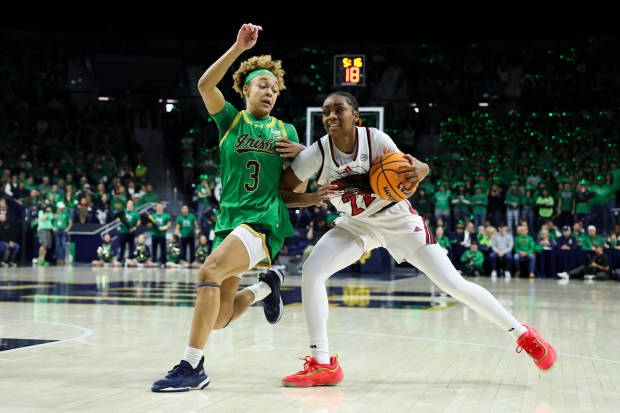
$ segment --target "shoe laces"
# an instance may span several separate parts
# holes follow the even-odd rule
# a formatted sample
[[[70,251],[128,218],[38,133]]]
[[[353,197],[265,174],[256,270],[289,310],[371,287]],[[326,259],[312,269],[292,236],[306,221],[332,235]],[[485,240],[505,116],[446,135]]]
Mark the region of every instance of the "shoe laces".
[[[316,359],[310,356],[308,356],[299,359],[304,361],[304,366],[303,370],[300,371],[296,374],[304,374],[314,370],[316,370],[318,363]]]
[[[193,369],[189,363],[179,363],[179,364],[173,367],[173,369],[168,372],[168,376],[170,377],[174,377],[185,376],[192,373]]]
[[[543,355],[545,351],[544,347],[536,337],[536,336],[530,333],[527,338],[525,338],[521,345],[517,346],[516,352],[519,353],[524,349],[525,349],[527,353],[531,355],[532,357],[537,358]]]

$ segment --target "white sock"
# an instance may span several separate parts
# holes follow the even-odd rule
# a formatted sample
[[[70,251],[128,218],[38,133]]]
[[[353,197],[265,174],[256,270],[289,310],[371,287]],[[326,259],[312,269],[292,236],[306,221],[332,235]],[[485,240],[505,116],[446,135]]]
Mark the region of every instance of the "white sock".
[[[330,364],[330,360],[329,349],[327,343],[322,344],[314,344],[310,346],[311,352],[312,357],[316,359],[319,364]]]
[[[255,298],[252,304],[262,300],[270,294],[271,290],[268,284],[260,280],[258,283],[252,285],[245,288],[245,289],[249,290],[254,294]]]
[[[519,324],[519,325],[515,327],[510,329],[508,332],[513,338],[516,342],[521,335],[527,331],[527,328],[521,324]]]
[[[202,349],[198,349],[187,346],[183,358],[186,361],[195,369],[198,365],[203,356],[203,351]]]

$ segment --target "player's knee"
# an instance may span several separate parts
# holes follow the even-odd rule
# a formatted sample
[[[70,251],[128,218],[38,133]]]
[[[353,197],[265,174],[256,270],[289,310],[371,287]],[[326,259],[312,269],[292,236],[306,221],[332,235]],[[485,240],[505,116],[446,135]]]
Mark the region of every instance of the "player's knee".
[[[216,280],[215,272],[208,267],[204,265],[199,269],[198,274],[198,282],[201,283],[210,283],[208,282],[219,284],[217,278]]]
[[[318,255],[316,256],[310,256],[306,259],[302,265],[302,273],[307,274],[311,274],[319,272],[319,268],[320,269],[322,265],[323,267],[325,262],[321,263],[322,259],[317,259]]]

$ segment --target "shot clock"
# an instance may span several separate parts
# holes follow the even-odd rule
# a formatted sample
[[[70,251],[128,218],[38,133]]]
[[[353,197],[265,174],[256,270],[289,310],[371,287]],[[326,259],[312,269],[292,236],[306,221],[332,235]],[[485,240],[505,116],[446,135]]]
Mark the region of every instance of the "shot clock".
[[[334,86],[365,86],[365,80],[366,76],[365,71],[366,63],[366,59],[365,55],[357,54],[334,55]]]

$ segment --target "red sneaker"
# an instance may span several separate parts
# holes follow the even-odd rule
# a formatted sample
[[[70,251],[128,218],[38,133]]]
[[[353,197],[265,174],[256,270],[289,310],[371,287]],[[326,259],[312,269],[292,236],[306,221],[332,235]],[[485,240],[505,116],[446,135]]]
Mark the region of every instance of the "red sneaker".
[[[339,364],[337,356],[330,357],[330,364],[319,364],[315,358],[307,356],[304,359],[304,369],[292,375],[282,378],[282,385],[289,387],[303,387],[326,386],[335,385],[341,382],[344,378],[344,374]]]
[[[515,352],[519,353],[524,349],[532,358],[537,367],[541,370],[546,371],[551,369],[557,359],[557,355],[555,349],[539,335],[538,331],[534,328],[526,325],[524,325],[528,330],[520,336],[517,342],[518,346]]]

